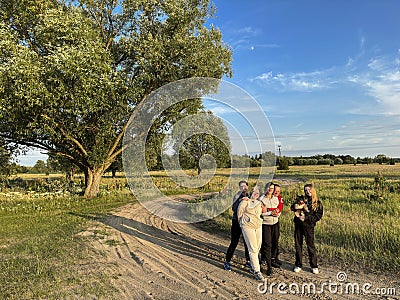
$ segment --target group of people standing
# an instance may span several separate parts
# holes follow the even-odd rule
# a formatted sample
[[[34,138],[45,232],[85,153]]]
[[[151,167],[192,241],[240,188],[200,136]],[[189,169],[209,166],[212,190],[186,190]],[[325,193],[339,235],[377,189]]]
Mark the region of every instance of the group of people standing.
[[[249,193],[248,188],[248,182],[243,180],[239,182],[240,191],[233,197],[232,211],[233,209],[231,232],[231,241],[226,254],[226,260],[224,264],[224,269],[230,271],[232,257],[242,234],[244,241],[246,262],[245,266],[251,269],[255,277],[259,282],[264,280],[261,270],[261,265],[266,267],[265,275],[269,276],[273,274],[272,268],[280,268],[282,263],[279,259],[279,248],[280,226],[279,219],[283,210],[284,200],[281,194],[281,189],[280,185],[272,182],[266,183],[263,194],[258,186],[253,187]],[[302,215],[295,214],[294,221],[294,237],[296,254],[296,258],[294,272],[300,272],[302,269],[302,256],[303,237],[305,237],[309,258],[310,265],[314,274],[318,274],[317,255],[314,240],[314,228],[317,222],[322,218],[323,212],[323,208],[322,203],[318,200],[315,188],[311,183],[304,186],[305,201]],[[297,208],[294,202],[290,209],[294,212]]]

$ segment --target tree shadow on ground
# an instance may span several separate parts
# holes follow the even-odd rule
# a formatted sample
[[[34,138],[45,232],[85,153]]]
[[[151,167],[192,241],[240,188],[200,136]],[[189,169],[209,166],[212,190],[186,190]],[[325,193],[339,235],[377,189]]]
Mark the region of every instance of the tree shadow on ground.
[[[153,244],[158,247],[160,247],[175,253],[204,261],[218,268],[222,268],[225,257],[225,252],[228,246],[222,246],[207,240],[208,241],[203,241],[183,235],[172,230],[167,226],[166,231],[143,223],[135,220],[115,215],[109,215],[104,218],[98,219],[96,220],[119,231],[136,238],[144,240]],[[253,277],[249,270],[244,267],[243,262],[238,259],[233,260],[235,268],[235,272],[245,276]],[[138,260],[137,255],[127,245],[131,256],[136,262]],[[244,251],[236,250],[238,255],[244,257]],[[86,216],[82,216],[93,220],[93,216]]]

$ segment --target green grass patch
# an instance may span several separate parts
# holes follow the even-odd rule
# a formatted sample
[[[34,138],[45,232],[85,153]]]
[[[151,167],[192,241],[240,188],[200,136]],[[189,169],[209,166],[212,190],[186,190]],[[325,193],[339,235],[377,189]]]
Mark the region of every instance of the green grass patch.
[[[85,277],[80,276],[84,263],[94,250],[88,247],[86,238],[78,233],[87,230],[93,220],[98,220],[114,209],[134,200],[126,187],[126,179],[122,175],[115,178],[104,178],[100,198],[88,199],[71,195],[58,196],[54,194],[36,196],[32,193],[14,192],[0,193],[0,299],[53,299],[78,298],[105,298],[113,293],[113,288],[110,283],[111,278],[93,269],[94,262],[87,261]],[[292,167],[287,171],[278,171],[275,175],[275,181],[279,182],[288,179],[298,180],[282,187],[282,193],[285,199],[285,210],[289,207],[297,194],[303,194],[302,188],[305,182],[314,182],[318,195],[324,206],[324,217],[316,226],[316,243],[321,261],[337,264],[358,266],[370,270],[379,270],[397,273],[400,268],[400,176],[400,165],[390,166],[382,165],[342,166],[316,166]],[[164,172],[152,172],[151,176],[159,188],[167,194],[179,194],[188,193],[199,194],[202,201],[202,193],[221,191],[230,175],[230,169],[220,169],[205,187],[191,190],[178,186],[171,181]],[[283,252],[294,254],[293,229],[293,216],[291,212],[281,215],[281,234],[280,245]],[[231,221],[231,209],[212,219],[201,224],[204,229],[229,236]],[[104,240],[109,246],[115,246],[119,243],[111,238],[106,230],[95,230],[92,236]],[[255,186],[259,169],[252,168],[248,179],[250,187]],[[234,191],[230,189],[226,197],[232,198]],[[376,181],[378,170],[383,178]],[[264,183],[258,183],[262,188]],[[381,190],[377,194],[378,186]]]
[[[84,298],[95,295],[99,297],[112,291],[109,279],[94,271],[87,277],[79,276],[80,262],[86,258],[88,253],[93,250],[88,248],[84,237],[78,234],[85,230],[91,220],[100,218],[114,208],[122,205],[133,200],[128,192],[110,193],[110,194],[94,199],[85,199],[77,196],[63,197],[50,197],[32,198],[25,195],[17,195],[0,198],[0,282],[1,288],[0,299],[60,299],[74,296]],[[110,240],[106,242],[114,246],[115,241]],[[98,234],[107,238],[107,234],[103,232]]]
[[[400,183],[400,166],[375,165],[316,166],[290,167],[290,171],[277,171],[274,181],[279,182],[284,179],[300,180],[289,185],[282,186],[282,191],[285,201],[285,210],[287,210],[297,194],[303,194],[303,184],[311,182],[316,186],[318,195],[324,206],[324,215],[321,221],[317,224],[315,233],[317,250],[321,261],[332,264],[351,265],[360,267],[368,270],[396,272],[400,269],[400,195],[398,190]],[[292,254],[294,261],[293,214],[289,212],[282,215],[280,220],[281,224],[280,248],[284,252]],[[202,227],[216,232],[221,231],[229,235],[230,226],[231,210],[229,209],[224,213],[210,221],[203,222]],[[256,182],[250,179],[249,184],[251,188]],[[306,248],[303,253],[307,253]]]

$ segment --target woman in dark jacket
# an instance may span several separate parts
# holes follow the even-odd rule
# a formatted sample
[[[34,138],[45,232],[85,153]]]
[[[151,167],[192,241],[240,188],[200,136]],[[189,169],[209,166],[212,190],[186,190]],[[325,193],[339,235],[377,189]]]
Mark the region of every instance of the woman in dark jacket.
[[[306,184],[304,187],[305,199],[304,210],[302,214],[295,214],[294,221],[295,227],[294,234],[296,257],[294,272],[300,272],[302,269],[302,260],[303,256],[302,252],[303,236],[305,237],[309,258],[310,265],[314,274],[318,274],[319,273],[317,261],[317,255],[314,240],[314,228],[316,224],[323,216],[323,204],[318,200],[315,188],[312,184]],[[291,210],[295,211],[299,207],[295,207],[296,203],[291,206]]]

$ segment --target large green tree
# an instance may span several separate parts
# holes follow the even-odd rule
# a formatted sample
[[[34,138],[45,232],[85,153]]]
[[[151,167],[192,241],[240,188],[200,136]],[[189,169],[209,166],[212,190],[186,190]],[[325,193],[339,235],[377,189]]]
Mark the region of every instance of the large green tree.
[[[172,132],[172,140],[171,145],[175,153],[178,153],[179,162],[182,167],[188,169],[192,168],[196,170],[199,175],[203,169],[218,167],[227,167],[230,163],[231,145],[227,129],[222,120],[209,111],[200,113],[195,116],[191,116],[177,123]]]
[[[169,0],[163,1],[141,0],[87,0],[71,1],[49,0],[0,0],[0,107],[1,113],[0,134],[7,141],[30,147],[35,147],[69,160],[84,172],[86,185],[85,197],[93,197],[98,194],[101,176],[122,152],[122,138],[129,123],[130,117],[150,92],[165,84],[182,78],[199,77],[221,78],[224,74],[230,76],[231,51],[223,42],[219,29],[205,26],[207,20],[213,15],[213,7],[208,0]],[[158,143],[157,136],[170,125],[185,115],[197,112],[202,106],[201,100],[180,102],[163,113],[154,129],[149,134],[149,142]]]

